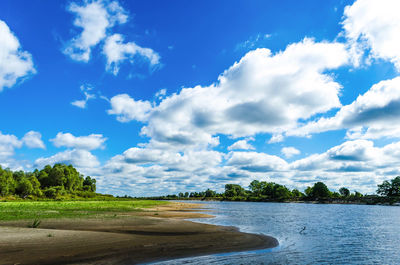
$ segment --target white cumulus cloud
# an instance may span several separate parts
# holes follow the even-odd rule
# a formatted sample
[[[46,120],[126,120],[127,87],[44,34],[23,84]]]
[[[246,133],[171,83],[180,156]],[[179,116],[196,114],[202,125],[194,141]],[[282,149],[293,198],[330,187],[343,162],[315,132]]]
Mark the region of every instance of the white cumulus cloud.
[[[277,135],[297,126],[299,119],[306,119],[312,116],[341,106],[338,95],[341,87],[326,71],[340,67],[348,62],[348,56],[344,44],[324,42],[317,43],[310,39],[304,39],[303,41],[289,45],[284,51],[273,54],[267,49],[259,49],[249,52],[241,59],[219,76],[218,82],[209,86],[198,86],[191,88],[186,88],[163,99],[159,104],[152,107],[150,102],[132,99],[127,94],[115,96],[109,114],[116,114],[119,121],[124,122],[134,119],[148,123],[142,130],[142,134],[150,137],[153,144],[192,145],[214,145],[219,143],[214,135],[223,134],[235,137],[245,137],[254,135],[258,133],[270,133]]]
[[[2,159],[10,157],[14,155],[14,150],[15,148],[19,148],[21,147],[23,143],[14,135],[6,134],[2,134],[0,131],[0,158]]]
[[[293,147],[283,147],[281,150],[281,152],[286,158],[290,158],[296,155],[299,155],[301,153],[300,150],[297,149]]]
[[[47,165],[52,165],[58,163],[70,164],[78,168],[78,170],[82,169],[87,171],[87,169],[98,167],[100,164],[96,156],[95,156],[88,151],[84,150],[72,149],[73,150],[68,150],[61,152],[49,157],[45,157],[39,158],[35,160],[35,167],[41,168]]]
[[[73,2],[68,6],[68,10],[75,15],[74,25],[79,28],[82,28],[82,32],[71,40],[65,48],[64,53],[68,55],[71,59],[79,61],[88,62],[90,59],[92,48],[101,42],[107,35],[107,29],[114,26],[116,24],[122,24],[127,22],[128,17],[122,7],[115,1],[111,2],[98,0],[98,1],[83,2],[83,6]]]
[[[247,139],[243,139],[245,140],[241,140],[237,141],[227,148],[229,150],[252,150],[256,149],[250,144],[249,144]]]
[[[123,122],[128,122],[133,120],[142,121],[146,121],[152,109],[152,104],[148,101],[135,100],[126,94],[121,94],[111,98],[110,103],[112,108],[106,112],[111,115],[116,115],[118,121]]]
[[[92,150],[102,148],[104,148],[104,143],[107,139],[101,134],[91,134],[87,136],[75,136],[70,133],[65,133],[59,132],[54,139],[49,140],[57,147],[64,147],[87,150]]]
[[[400,124],[400,76],[396,78],[382,81],[372,86],[367,92],[362,95],[358,96],[356,100],[350,104],[342,107],[333,117],[325,118],[310,122],[292,131],[287,133],[287,135],[294,135],[301,136],[333,130],[344,129],[348,129],[347,137],[351,139],[375,139],[384,137],[395,138],[400,138]]]
[[[81,85],[80,88],[81,92],[84,94],[85,98],[81,100],[76,100],[70,103],[75,106],[83,109],[86,108],[87,104],[88,101],[96,98],[96,96],[95,94],[91,94],[90,92],[93,88],[89,85]]]
[[[13,86],[19,81],[30,76],[31,75],[36,73],[31,54],[29,52],[22,50],[21,46],[16,36],[11,31],[8,26],[4,21],[0,20],[0,88],[0,92],[7,87],[9,88]]]
[[[393,62],[399,71],[400,69],[400,17],[398,13],[400,9],[400,2],[397,0],[386,0],[382,1],[370,0],[357,0],[352,5],[345,8],[343,26],[345,35],[350,42],[351,50],[357,59],[356,64],[366,50],[370,50],[369,58],[379,58]]]
[[[34,131],[28,131],[30,132],[26,133],[22,139],[23,142],[27,147],[32,148],[37,148],[44,149],[46,148],[41,138],[42,137],[41,133]]]
[[[132,63],[134,63],[135,56],[139,56],[148,60],[151,65],[155,65],[159,64],[160,56],[153,50],[149,48],[145,48],[138,46],[135,42],[130,42],[124,43],[124,37],[120,34],[114,34],[106,39],[105,44],[103,48],[103,52],[107,59],[106,69],[110,71],[115,75],[117,75],[119,68],[120,63],[128,59]]]
[[[97,45],[102,45],[102,52],[107,61],[105,69],[115,75],[119,72],[120,64],[126,61],[133,63],[139,58],[145,58],[151,65],[155,65],[159,64],[160,57],[158,53],[151,49],[142,47],[134,42],[124,42],[124,36],[113,32],[114,25],[125,24],[129,19],[128,13],[117,1],[97,0],[95,1],[84,1],[81,5],[73,2],[68,6],[68,11],[75,15],[73,25],[83,30],[68,42],[63,51],[68,56],[75,61],[88,62],[91,58],[92,51]],[[83,100],[73,101],[73,105],[83,108],[86,102]]]

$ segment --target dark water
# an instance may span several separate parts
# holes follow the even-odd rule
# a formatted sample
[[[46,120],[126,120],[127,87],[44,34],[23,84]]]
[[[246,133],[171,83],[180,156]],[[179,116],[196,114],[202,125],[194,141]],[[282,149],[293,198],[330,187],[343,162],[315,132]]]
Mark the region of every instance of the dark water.
[[[196,221],[212,224],[234,226],[245,232],[260,233],[273,236],[279,240],[280,246],[269,250],[243,252],[187,258],[161,262],[156,264],[288,264],[400,264],[400,207],[355,205],[272,203],[230,202],[204,202],[205,206],[211,209],[216,218],[204,219],[196,219]],[[299,233],[305,227],[304,231]]]

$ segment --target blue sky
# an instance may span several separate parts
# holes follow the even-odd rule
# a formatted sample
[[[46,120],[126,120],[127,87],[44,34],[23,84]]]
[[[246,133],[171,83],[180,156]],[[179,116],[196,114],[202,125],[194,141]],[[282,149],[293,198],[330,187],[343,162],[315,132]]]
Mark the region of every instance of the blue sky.
[[[120,195],[154,195],[211,188],[221,191],[225,183],[236,183],[247,186],[252,179],[271,181],[302,189],[321,179],[335,190],[343,186],[373,194],[377,184],[399,174],[400,151],[399,146],[400,82],[397,78],[400,67],[400,20],[395,11],[399,8],[397,1],[389,0],[379,3],[369,0],[345,1],[163,1],[7,1],[0,1],[0,166],[18,170],[30,170],[59,162],[74,164],[82,173],[96,177],[99,191]]]

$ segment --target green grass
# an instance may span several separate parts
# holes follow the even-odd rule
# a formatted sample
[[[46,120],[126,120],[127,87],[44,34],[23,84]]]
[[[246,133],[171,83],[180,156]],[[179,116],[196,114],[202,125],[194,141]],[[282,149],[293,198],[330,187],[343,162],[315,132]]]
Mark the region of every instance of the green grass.
[[[143,209],[168,203],[164,201],[136,200],[130,200],[128,201],[28,201],[6,202],[0,202],[0,221],[31,219],[62,218],[67,218],[103,216],[115,217],[117,213],[135,211],[139,211]]]

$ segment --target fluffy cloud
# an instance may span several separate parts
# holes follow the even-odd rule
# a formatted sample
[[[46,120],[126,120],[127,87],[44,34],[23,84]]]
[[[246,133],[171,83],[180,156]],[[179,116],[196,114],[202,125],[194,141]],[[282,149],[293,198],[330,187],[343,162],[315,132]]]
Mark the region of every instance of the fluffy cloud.
[[[132,63],[139,58],[145,58],[151,65],[155,65],[159,64],[160,56],[156,52],[149,48],[144,48],[133,42],[128,42],[124,43],[124,35],[113,33],[112,28],[119,24],[125,24],[128,20],[128,13],[120,5],[118,1],[95,0],[97,1],[85,1],[81,6],[73,2],[68,6],[68,10],[75,15],[74,26],[82,28],[82,32],[69,41],[63,51],[67,55],[72,59],[77,61],[86,62],[90,61],[92,49],[103,42],[103,53],[107,59],[106,70],[111,72],[115,75],[117,75],[121,63],[127,60]],[[85,100],[74,101],[73,104],[79,107],[85,106]]]
[[[7,134],[2,134],[0,131],[0,158],[2,159],[10,157],[14,155],[14,149],[16,148],[20,148],[22,145],[23,144],[16,136]]]
[[[31,54],[26,51],[23,51],[18,40],[14,34],[10,30],[6,23],[4,21],[0,20],[0,86],[0,92],[6,87],[10,88],[16,84],[18,80],[21,80],[28,77],[36,72],[35,68],[33,63]]]
[[[101,134],[91,134],[87,136],[81,136],[77,137],[69,133],[65,133],[59,132],[54,139],[49,140],[57,147],[66,147],[87,150],[92,150],[100,148],[104,148],[104,143],[107,139]]]
[[[46,148],[41,138],[42,136],[39,132],[33,131],[28,131],[30,132],[26,133],[22,139],[22,141],[27,147],[32,148],[37,148],[44,149]]]
[[[87,102],[91,99],[95,99],[96,97],[95,95],[90,93],[90,92],[93,88],[89,85],[81,85],[80,88],[81,92],[84,94],[85,98],[86,99],[80,100],[76,100],[70,103],[75,106],[83,109],[86,108],[87,104]]]
[[[147,59],[151,65],[155,65],[159,64],[160,56],[156,52],[149,48],[144,48],[139,46],[133,42],[124,43],[124,37],[120,34],[115,34],[109,37],[108,37],[103,48],[103,52],[107,59],[106,69],[110,71],[115,75],[117,75],[119,68],[120,63],[128,59],[133,64],[135,56]]]
[[[127,150],[122,154],[111,158],[102,168],[100,172],[102,173],[98,178],[105,192],[116,191],[120,194],[132,194],[132,192],[137,196],[153,194],[162,194],[168,192],[175,192],[187,189],[187,188],[200,190],[210,182],[210,178],[221,174],[221,168],[217,167],[221,164],[224,154],[214,151],[201,150],[197,151],[190,150],[183,152],[179,152],[172,150],[166,150],[154,149],[150,147],[139,148],[135,147]]]
[[[168,149],[157,149],[149,145],[131,148],[119,155],[113,157],[102,167],[97,171],[99,182],[103,192],[109,192],[122,194],[131,194],[136,196],[147,195],[157,195],[187,191],[197,191],[211,188],[222,191],[224,183],[236,183],[246,187],[254,179],[271,181],[287,185],[292,188],[304,189],[317,181],[323,181],[331,188],[337,190],[344,185],[352,190],[371,193],[375,192],[376,185],[400,173],[397,166],[400,161],[400,141],[377,148],[372,141],[364,140],[356,140],[354,141],[347,141],[320,154],[314,154],[289,163],[280,157],[264,153],[244,151],[235,151],[227,154],[210,150],[191,150],[179,151]]]
[[[343,26],[345,35],[349,42],[357,63],[360,58],[366,50],[370,50],[369,58],[379,58],[393,62],[399,71],[400,69],[400,18],[397,11],[400,10],[400,2],[396,0],[374,1],[376,0],[356,0],[353,5],[345,7]]]
[[[117,120],[121,122],[128,122],[133,120],[142,121],[146,121],[152,108],[151,102],[147,101],[142,101],[140,100],[136,101],[126,94],[121,94],[111,98],[110,102],[112,109],[108,110],[108,114],[117,116]]]
[[[179,92],[163,99],[158,105],[151,108],[149,102],[136,101],[127,95],[119,95],[114,98],[124,102],[120,104],[112,104],[113,109],[108,112],[117,115],[118,120],[124,122],[134,119],[148,123],[142,129],[142,134],[150,137],[153,144],[167,144],[186,146],[191,145],[214,145],[218,142],[215,135],[222,134],[238,137],[249,136],[259,133],[268,133],[279,134],[296,126],[299,119],[306,119],[318,113],[322,113],[334,108],[341,106],[338,96],[340,86],[326,71],[337,68],[347,63],[348,59],[344,44],[326,42],[316,43],[311,39],[305,39],[301,42],[289,45],[284,51],[274,54],[268,49],[258,49],[250,52],[219,76],[218,82],[209,86],[197,86],[193,88],[184,88]]]
[[[293,147],[283,147],[281,150],[281,152],[286,158],[290,158],[301,153],[300,150],[297,149]]]
[[[241,140],[237,141],[227,148],[229,150],[254,150],[255,148],[250,144],[249,144],[247,139],[243,139],[245,140]]]
[[[70,41],[64,50],[64,53],[68,55],[71,59],[79,61],[88,62],[90,59],[92,48],[101,42],[107,35],[107,29],[112,27],[116,24],[122,24],[127,22],[128,17],[122,7],[116,1],[110,2],[98,0],[100,1],[97,1],[84,2],[84,5],[79,5],[73,2],[68,6],[68,10],[76,16],[76,17],[73,23],[77,27],[82,28],[82,32]]]
[[[277,172],[282,171],[286,169],[288,165],[286,161],[276,156],[270,155],[264,153],[250,152],[231,152],[227,161],[226,165],[235,167],[239,169],[251,172]]]
[[[96,157],[87,150],[82,150],[74,149],[72,150],[67,150],[46,158],[39,158],[35,160],[35,167],[41,168],[49,164],[51,165],[57,163],[72,164],[84,173],[87,173],[92,168],[98,167],[100,164]]]
[[[400,130],[399,121],[400,123],[400,76],[393,79],[382,81],[374,85],[364,94],[359,96],[355,101],[348,105],[344,106],[338,111],[334,117],[328,118],[324,118],[308,123],[304,126],[287,133],[287,135],[293,135],[302,136],[331,130],[348,129],[347,137],[353,139],[375,139],[383,137],[387,137],[398,138]]]

